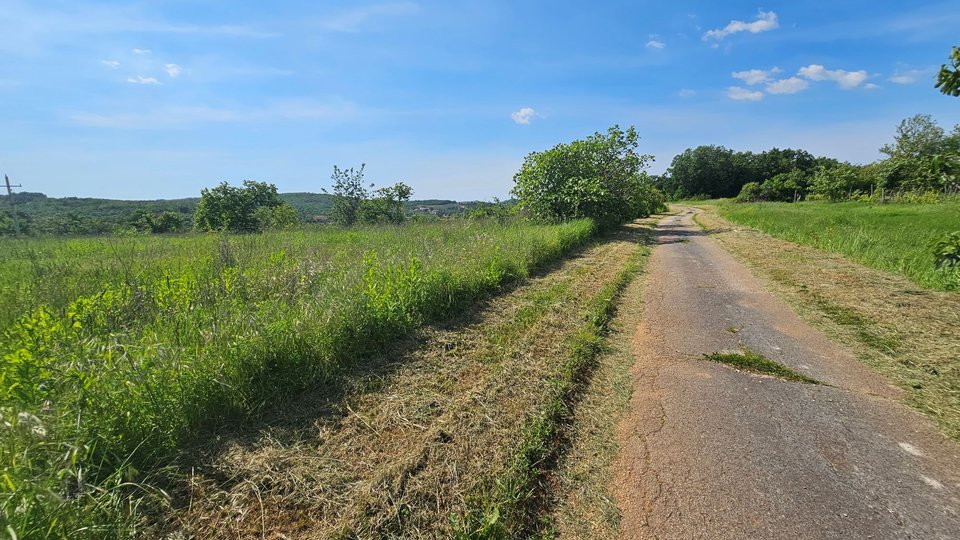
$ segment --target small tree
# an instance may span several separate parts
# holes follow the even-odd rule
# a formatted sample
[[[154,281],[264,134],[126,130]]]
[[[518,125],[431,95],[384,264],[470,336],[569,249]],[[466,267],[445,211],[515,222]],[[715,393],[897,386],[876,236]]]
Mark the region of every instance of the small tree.
[[[333,202],[332,217],[335,223],[344,226],[353,226],[360,218],[361,205],[368,197],[367,191],[363,183],[365,164],[362,164],[359,170],[349,169],[339,169],[336,165],[331,178],[334,182],[333,189]]]
[[[393,186],[381,188],[374,192],[375,196],[362,201],[359,210],[359,218],[361,222],[369,224],[380,223],[387,223],[400,224],[405,220],[404,203],[409,200],[413,192],[411,188],[403,182],[399,182]]]
[[[194,217],[194,226],[199,230],[207,231],[258,232],[270,226],[270,216],[290,213],[277,208],[287,206],[280,198],[275,185],[267,183],[247,180],[243,182],[243,187],[234,187],[224,182],[214,188],[202,190],[200,199]]]

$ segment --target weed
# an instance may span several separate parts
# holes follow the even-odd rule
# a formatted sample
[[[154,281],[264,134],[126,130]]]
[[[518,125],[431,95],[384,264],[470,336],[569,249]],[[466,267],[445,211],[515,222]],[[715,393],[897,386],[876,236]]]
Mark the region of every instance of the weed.
[[[745,349],[739,352],[720,352],[704,355],[704,359],[715,362],[729,365],[741,370],[768,375],[789,381],[813,384],[823,384],[816,380],[797,372],[781,364],[768,359],[759,353]]]

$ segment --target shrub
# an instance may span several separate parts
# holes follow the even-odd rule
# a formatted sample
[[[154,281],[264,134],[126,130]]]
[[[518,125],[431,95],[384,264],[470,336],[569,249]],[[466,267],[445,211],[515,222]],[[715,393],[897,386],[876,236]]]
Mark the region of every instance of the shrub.
[[[663,205],[663,195],[650,184],[647,175],[643,171],[652,157],[636,153],[639,138],[633,126],[624,131],[613,125],[606,134],[597,133],[585,139],[558,145],[549,150],[529,153],[514,179],[515,185],[512,192],[517,198],[519,207],[530,211],[534,218],[550,222],[560,222],[573,219],[590,218],[607,227],[649,214]]]
[[[279,197],[276,186],[267,182],[244,181],[242,188],[234,187],[225,182],[214,188],[202,190],[194,218],[195,228],[202,231],[225,231],[246,233],[262,231],[277,222],[286,223],[289,219],[291,212],[277,208],[287,205]],[[291,215],[296,216],[295,209]]]
[[[946,268],[960,268],[960,231],[949,233],[933,244],[933,253],[936,267],[941,269]]]

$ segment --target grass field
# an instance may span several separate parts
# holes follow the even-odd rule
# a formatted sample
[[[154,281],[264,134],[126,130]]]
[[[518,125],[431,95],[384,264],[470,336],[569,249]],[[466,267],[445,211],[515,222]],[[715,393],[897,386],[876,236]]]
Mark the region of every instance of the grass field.
[[[532,270],[569,252],[592,236],[595,227],[587,220],[557,226],[461,222],[352,230],[327,229],[248,236],[143,237],[2,242],[4,281],[0,290],[0,413],[5,431],[0,447],[0,528],[21,538],[108,538],[135,534],[137,506],[154,500],[159,470],[175,461],[180,452],[227,425],[249,419],[309,386],[330,379],[425,323],[456,313],[506,282],[527,276]]]
[[[856,202],[834,203],[763,203],[741,204],[726,202],[719,203],[718,210],[723,217],[735,223],[755,228],[779,238],[842,254],[867,266],[904,275],[922,287],[938,290],[960,290],[960,270],[944,271],[935,268],[931,244],[947,233],[960,230],[960,200],[937,204],[896,204],[880,205]]]

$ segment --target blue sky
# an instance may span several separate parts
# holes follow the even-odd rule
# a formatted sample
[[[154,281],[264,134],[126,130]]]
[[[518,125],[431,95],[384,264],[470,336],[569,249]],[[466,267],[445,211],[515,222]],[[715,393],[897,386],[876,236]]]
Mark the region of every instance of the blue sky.
[[[657,156],[651,171],[662,172],[676,153],[698,144],[720,144],[740,150],[793,147],[856,162],[873,161],[902,118],[918,113],[930,113],[947,129],[960,122],[960,99],[943,96],[932,87],[936,70],[960,39],[960,5],[956,2],[825,1],[781,2],[480,1],[237,2],[225,0],[113,2],[0,0],[0,169],[29,190],[50,194],[145,199],[196,196],[202,187],[248,179],[271,181],[282,191],[317,191],[328,186],[333,164],[346,167],[367,163],[367,179],[382,184],[403,180],[415,188],[415,198],[487,199],[506,196],[525,153],[607,129],[613,123],[637,126],[643,151]]]

